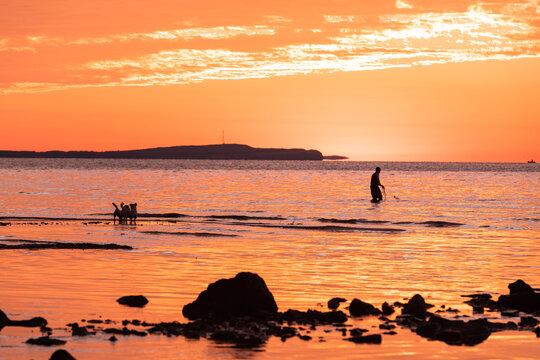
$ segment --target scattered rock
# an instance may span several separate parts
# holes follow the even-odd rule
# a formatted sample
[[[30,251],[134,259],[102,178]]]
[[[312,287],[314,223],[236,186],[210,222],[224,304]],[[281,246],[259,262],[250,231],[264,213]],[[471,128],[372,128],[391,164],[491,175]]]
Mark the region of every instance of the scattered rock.
[[[500,309],[515,309],[524,312],[528,313],[532,313],[540,311],[540,294],[533,292],[521,292],[508,295],[501,295],[498,300],[497,303]]]
[[[35,317],[28,320],[13,320],[9,319],[5,313],[0,309],[0,328],[7,326],[31,327],[44,327],[48,324],[47,320],[42,317]]]
[[[144,331],[132,330],[127,329],[127,327],[125,327],[121,329],[112,328],[108,328],[103,330],[105,333],[122,335],[127,336],[133,335],[138,336],[146,336],[149,334],[148,333]]]
[[[349,307],[349,311],[351,315],[357,317],[369,315],[380,315],[381,311],[370,304],[355,298],[356,299],[353,299]]]
[[[118,341],[117,337],[113,335],[108,339],[110,342],[114,342]]]
[[[473,313],[478,314],[483,314],[484,312],[484,307],[480,306],[473,306]]]
[[[338,308],[342,302],[346,302],[346,299],[338,297],[335,297],[328,301],[328,308],[332,310],[337,310]]]
[[[261,319],[269,318],[277,313],[278,307],[272,294],[267,287],[263,279],[257,274],[246,272],[242,272],[230,279],[222,279],[209,285],[207,289],[199,294],[198,298],[193,302],[184,306],[182,312],[185,317],[192,320],[202,318],[220,320],[225,320],[233,318],[246,316]]]
[[[29,320],[12,320],[7,324],[10,326],[31,327],[42,327],[47,325],[48,324],[47,320],[42,317],[35,317]]]
[[[347,321],[348,317],[342,311],[338,311],[322,312],[315,310],[309,310],[305,312],[296,310],[287,310],[286,312],[278,315],[278,319],[291,323],[295,323],[300,325],[304,325],[333,324],[341,324]]]
[[[116,300],[119,304],[126,305],[132,307],[143,307],[149,302],[147,298],[145,296],[141,295],[131,295],[129,296],[124,296]]]
[[[515,310],[506,310],[501,312],[501,316],[508,317],[519,317],[519,311]]]
[[[488,300],[486,299],[491,299],[492,297],[490,294],[486,293],[479,293],[477,294],[473,294],[461,295],[461,297],[468,297],[474,299],[483,299]]]
[[[382,336],[379,334],[372,334],[374,335],[359,336],[355,336],[348,338],[344,339],[358,344],[380,344],[382,341]]]
[[[521,321],[517,324],[521,327],[534,327],[539,324],[539,321],[534,318],[535,317],[529,316],[525,316],[527,317],[521,317]]]
[[[73,323],[72,325],[71,323],[72,335],[73,336],[87,336],[90,334],[87,328],[85,327],[81,327],[77,324],[79,323]]]
[[[65,242],[49,241],[41,241],[17,239],[12,239],[18,243],[16,244],[0,244],[0,250],[19,249],[31,250],[54,249],[74,249],[87,250],[91,249],[114,250],[132,250],[132,246],[113,244],[115,243],[104,244],[80,242],[69,243]]]
[[[27,344],[37,345],[44,346],[53,346],[62,345],[66,344],[66,341],[52,338],[48,336],[44,336],[44,337],[35,338],[31,338],[26,341]]]
[[[430,319],[421,325],[416,329],[416,333],[420,336],[435,340],[439,340],[451,345],[465,345],[472,346],[480,343],[487,339],[492,332],[486,319],[477,320],[473,320],[466,322],[459,320],[449,320],[435,315],[431,315]]]
[[[424,299],[420,294],[415,294],[408,302],[408,303],[403,306],[402,310],[402,314],[407,314],[415,316],[419,318],[425,318],[427,314],[427,309],[433,306],[432,305],[426,304]]]
[[[389,304],[386,302],[385,301],[382,305],[382,314],[386,316],[390,315],[395,312],[394,308]]]
[[[10,322],[10,320],[5,313],[1,310],[0,311],[0,328],[4,327],[5,326]]]
[[[510,291],[510,295],[522,293],[529,293],[534,292],[533,288],[528,284],[521,280],[518,280],[513,283],[509,283],[508,287]]]
[[[52,354],[49,360],[76,360],[70,353],[65,350],[61,349],[59,349]]]
[[[392,324],[380,324],[379,327],[380,329],[387,330],[392,330],[396,328],[396,326]]]
[[[349,333],[351,337],[353,337],[362,336],[363,334],[364,333],[369,331],[367,329],[355,328],[350,330],[349,329]]]
[[[536,327],[534,331],[535,332],[537,337],[540,337],[540,327]]]

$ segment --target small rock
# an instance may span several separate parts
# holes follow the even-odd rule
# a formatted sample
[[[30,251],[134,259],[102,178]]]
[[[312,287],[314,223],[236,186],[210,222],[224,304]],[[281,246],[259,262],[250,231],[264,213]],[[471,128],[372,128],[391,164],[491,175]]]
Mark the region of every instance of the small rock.
[[[346,301],[346,299],[338,297],[335,297],[328,301],[328,308],[332,310],[337,310],[339,306],[341,303]]]
[[[132,307],[143,307],[148,303],[148,299],[142,295],[132,295],[128,296],[124,296],[116,300],[119,304],[126,305]]]
[[[392,324],[380,324],[379,327],[380,329],[387,330],[392,330],[396,328],[396,326]]]
[[[521,293],[529,293],[534,292],[534,291],[530,285],[521,280],[518,280],[513,283],[509,284],[508,287],[510,291],[510,295]]]
[[[521,327],[534,327],[539,324],[539,321],[534,318],[535,317],[529,316],[525,316],[527,317],[521,317],[521,321],[517,324]]]
[[[65,350],[61,349],[59,349],[52,354],[49,360],[76,360],[70,353]]]
[[[121,329],[112,328],[108,328],[103,330],[105,333],[122,335],[127,336],[131,335],[140,336],[146,336],[149,334],[148,333],[144,331],[130,330],[126,328],[128,327],[125,327]]]
[[[35,338],[31,338],[26,341],[26,343],[34,345],[49,346],[63,345],[66,344],[66,341],[61,340],[48,337],[49,336],[45,336],[43,337]]]
[[[356,336],[348,338],[344,339],[358,344],[380,344],[382,341],[382,336],[379,334],[375,334],[371,335],[361,336]]]
[[[116,342],[118,340],[116,336],[112,335],[108,340],[111,342]]]
[[[515,322],[511,321],[510,321],[506,323],[506,329],[511,330],[515,330],[519,327],[518,326]]]
[[[296,310],[287,310],[285,313],[279,314],[283,320],[290,323],[294,322],[300,325],[305,324],[313,325],[311,324],[332,324],[337,323],[341,324],[347,321],[348,317],[342,311],[338,311],[322,312],[315,310],[309,310],[305,312]]]
[[[478,314],[483,314],[484,312],[484,307],[482,306],[473,306],[473,313]]]
[[[351,315],[356,317],[370,315],[380,315],[381,311],[370,304],[355,298],[356,299],[353,299],[349,307],[349,311]]]
[[[10,321],[6,314],[1,310],[0,311],[0,328],[1,328],[9,323]]]
[[[509,310],[507,311],[503,311],[501,312],[501,316],[508,317],[518,317],[519,315],[519,311],[515,310]]]
[[[432,305],[426,304],[422,296],[416,293],[408,302],[408,303],[403,306],[402,310],[402,314],[406,314],[413,315],[420,318],[425,318],[427,314],[427,309]]]
[[[496,304],[499,310],[513,309],[531,314],[540,310],[540,293],[535,292],[532,287],[521,280],[517,280],[517,281],[508,285],[510,291],[510,295],[501,295]]]
[[[363,334],[364,333],[369,331],[367,329],[355,328],[350,330],[349,331],[351,337],[362,336]]]
[[[88,336],[89,334],[89,333],[86,327],[81,327],[77,324],[79,323],[75,323],[71,325],[72,331],[72,336]]]
[[[473,320],[466,322],[459,320],[450,320],[432,314],[428,321],[421,324],[417,327],[416,332],[419,335],[430,339],[439,340],[451,345],[465,345],[472,346],[480,343],[489,337],[492,331],[489,326],[495,326],[498,324],[490,323],[486,319]]]
[[[382,314],[386,316],[391,314],[395,312],[394,308],[386,302],[385,301],[382,305]]]

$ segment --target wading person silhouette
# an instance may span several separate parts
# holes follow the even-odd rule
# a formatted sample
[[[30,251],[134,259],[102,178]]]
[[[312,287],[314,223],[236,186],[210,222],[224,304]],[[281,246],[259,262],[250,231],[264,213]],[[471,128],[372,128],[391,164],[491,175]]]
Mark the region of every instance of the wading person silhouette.
[[[380,182],[380,180],[379,175],[381,171],[381,167],[376,167],[375,173],[372,174],[370,187],[372,196],[372,202],[378,202],[382,200],[383,198],[380,188],[380,187],[385,188]]]

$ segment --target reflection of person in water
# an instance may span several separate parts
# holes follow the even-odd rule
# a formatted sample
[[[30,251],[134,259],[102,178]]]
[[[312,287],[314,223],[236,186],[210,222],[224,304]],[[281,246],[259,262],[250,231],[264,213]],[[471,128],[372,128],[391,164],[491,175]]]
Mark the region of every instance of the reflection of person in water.
[[[384,186],[380,183],[380,180],[379,175],[381,171],[380,167],[376,167],[376,171],[372,174],[371,179],[371,183],[370,187],[372,196],[372,201],[377,202],[382,200],[383,198],[380,188],[381,186],[384,190]]]

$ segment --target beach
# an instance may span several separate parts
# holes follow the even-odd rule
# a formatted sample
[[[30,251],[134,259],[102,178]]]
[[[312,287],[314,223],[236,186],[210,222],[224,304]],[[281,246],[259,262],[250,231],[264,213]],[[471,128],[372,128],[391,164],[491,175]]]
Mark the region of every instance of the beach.
[[[179,358],[266,359],[352,359],[360,356],[377,359],[464,359],[507,358],[536,359],[539,338],[530,330],[500,331],[476,346],[457,346],[423,338],[406,328],[396,327],[396,335],[383,334],[378,317],[348,318],[347,328],[365,328],[369,334],[382,334],[382,344],[357,344],[343,340],[343,334],[330,324],[298,331],[312,339],[292,338],[284,341],[272,336],[260,347],[243,349],[212,340],[150,334],[146,336],[117,336],[117,342],[109,341],[110,335],[99,331],[92,336],[73,337],[68,323],[88,324],[88,320],[100,320],[94,326],[122,328],[124,319],[152,323],[177,321],[186,323],[181,310],[211,283],[247,270],[263,277],[281,312],[288,309],[328,311],[327,301],[334,297],[357,298],[379,307],[384,303],[404,302],[419,293],[448,319],[486,318],[491,321],[518,322],[523,314],[504,316],[495,310],[476,315],[461,295],[487,292],[495,298],[508,292],[508,284],[521,279],[536,288],[540,287],[540,246],[538,242],[540,211],[538,164],[478,163],[259,161],[47,159],[0,159],[0,244],[14,244],[16,240],[127,245],[133,249],[0,249],[1,310],[14,319],[27,319],[38,316],[46,319],[54,337],[68,342],[64,346],[51,348],[25,344],[26,339],[41,336],[39,328],[6,327],[0,330],[0,359],[48,359],[56,348],[66,349],[77,359]],[[139,215],[134,225],[113,223],[113,204],[137,202]],[[386,187],[386,199],[377,205],[370,202],[369,179],[376,166],[382,167],[381,181]],[[118,305],[119,296],[142,294],[150,301],[143,309]],[[142,326],[129,325],[130,329],[146,330]]]

